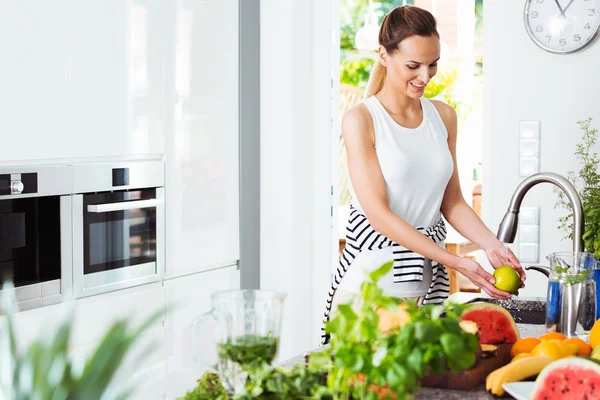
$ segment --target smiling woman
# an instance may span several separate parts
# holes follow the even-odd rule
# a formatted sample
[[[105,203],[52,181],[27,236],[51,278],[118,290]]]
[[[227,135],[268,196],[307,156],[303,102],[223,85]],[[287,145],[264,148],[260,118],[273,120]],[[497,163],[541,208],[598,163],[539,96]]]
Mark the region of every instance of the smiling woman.
[[[517,258],[510,251],[504,258],[504,246],[465,201],[460,188],[456,158],[457,116],[453,108],[444,102],[424,98],[425,88],[437,72],[437,64],[440,57],[440,39],[435,18],[426,10],[413,6],[400,6],[386,15],[380,28],[378,57],[369,80],[366,99],[345,114],[342,121],[342,133],[346,149],[352,199],[346,228],[347,240],[329,296],[325,314],[325,321],[338,303],[358,293],[369,272],[386,262],[393,261],[393,268],[377,283],[386,295],[413,299],[418,303],[441,303],[448,297],[449,283],[446,266],[463,274],[476,285],[493,297],[508,298],[510,294],[494,287],[494,278],[474,260],[453,255],[444,249],[447,221],[463,236],[485,250],[493,267],[509,264],[525,277]]]

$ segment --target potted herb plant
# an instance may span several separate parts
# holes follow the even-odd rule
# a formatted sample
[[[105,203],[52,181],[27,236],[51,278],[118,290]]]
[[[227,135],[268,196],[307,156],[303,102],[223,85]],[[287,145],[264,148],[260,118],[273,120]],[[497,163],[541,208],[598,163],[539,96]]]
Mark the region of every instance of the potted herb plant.
[[[577,189],[582,201],[585,220],[585,227],[583,237],[585,251],[593,253],[596,259],[600,259],[600,175],[598,171],[600,160],[597,153],[592,150],[597,141],[597,130],[591,126],[592,118],[588,118],[577,122],[583,132],[581,140],[576,146],[575,155],[581,165],[578,174],[570,170],[567,174],[567,178]],[[555,208],[562,208],[568,211],[568,215],[559,218],[558,228],[566,233],[565,238],[573,240],[573,215],[571,206],[563,191],[553,188],[558,197]]]

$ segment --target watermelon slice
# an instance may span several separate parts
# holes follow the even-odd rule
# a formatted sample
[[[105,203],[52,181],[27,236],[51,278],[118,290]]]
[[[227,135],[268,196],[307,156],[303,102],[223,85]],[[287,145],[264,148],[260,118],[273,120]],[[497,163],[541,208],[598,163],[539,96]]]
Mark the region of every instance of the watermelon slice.
[[[553,362],[541,371],[537,378],[530,399],[537,400],[545,399],[548,400],[556,400],[554,399],[567,400],[600,399],[600,362],[589,358],[575,357],[569,357]]]
[[[501,344],[511,344],[516,342],[520,337],[519,331],[511,314],[503,307],[489,303],[484,302],[480,303],[475,303],[466,310],[461,317],[461,321],[473,321],[479,326],[479,340],[481,344],[490,344],[494,345]]]

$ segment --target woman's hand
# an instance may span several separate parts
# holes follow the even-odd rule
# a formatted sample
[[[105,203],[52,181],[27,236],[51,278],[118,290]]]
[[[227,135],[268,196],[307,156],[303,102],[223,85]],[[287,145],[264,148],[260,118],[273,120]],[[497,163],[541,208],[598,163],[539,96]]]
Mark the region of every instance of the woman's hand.
[[[458,264],[453,268],[468,278],[475,285],[483,290],[492,297],[500,299],[511,299],[511,294],[494,287],[495,280],[493,276],[483,269],[479,263],[471,259],[465,258],[460,258]]]
[[[501,242],[500,245],[493,248],[486,249],[485,252],[488,259],[493,268],[496,269],[504,265],[508,265],[515,269],[519,274],[521,281],[524,282],[526,278],[526,274],[519,261],[512,251],[507,246],[506,248]],[[520,287],[524,287],[523,283]]]

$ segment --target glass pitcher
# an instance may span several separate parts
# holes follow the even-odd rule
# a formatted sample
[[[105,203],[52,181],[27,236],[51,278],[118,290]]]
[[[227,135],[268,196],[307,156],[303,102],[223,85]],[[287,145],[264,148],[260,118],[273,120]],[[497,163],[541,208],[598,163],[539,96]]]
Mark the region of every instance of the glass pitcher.
[[[595,256],[591,253],[557,252],[546,256],[551,266],[546,269],[545,267],[533,268],[546,274],[549,278],[546,303],[546,326],[549,331],[556,331],[562,333],[568,337],[580,336],[588,334],[596,319],[596,296],[595,281],[593,272],[596,264]]]
[[[276,357],[279,347],[279,343],[285,294],[270,291],[246,289],[248,290],[232,290],[217,292],[211,296],[212,310],[194,320],[192,328],[194,342],[193,349],[195,362],[198,367],[206,366],[206,361],[216,352],[217,365],[212,365],[219,376],[226,390],[231,394],[238,394],[243,387],[247,377],[255,372],[265,364],[271,364]],[[206,348],[206,327],[211,319],[214,323],[214,337],[216,341],[216,348]]]

